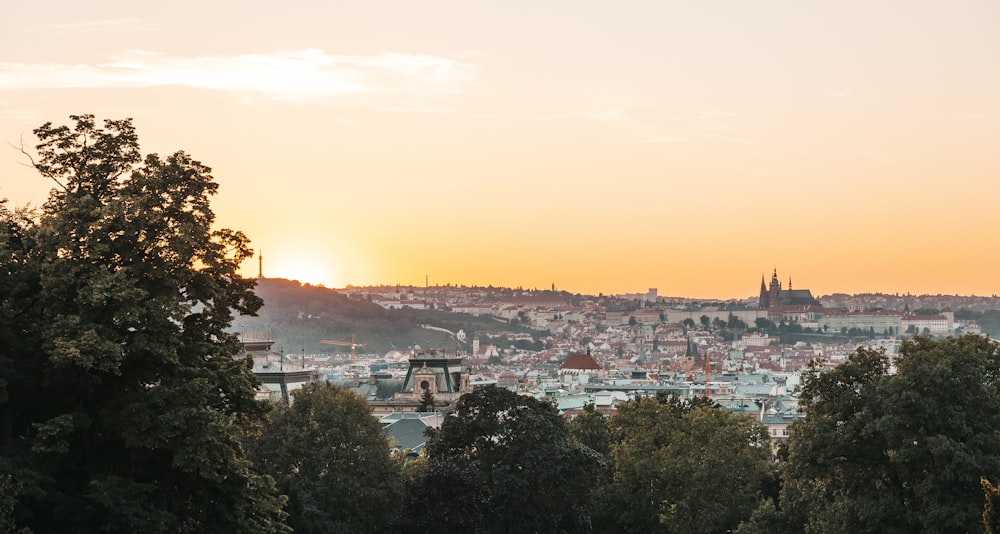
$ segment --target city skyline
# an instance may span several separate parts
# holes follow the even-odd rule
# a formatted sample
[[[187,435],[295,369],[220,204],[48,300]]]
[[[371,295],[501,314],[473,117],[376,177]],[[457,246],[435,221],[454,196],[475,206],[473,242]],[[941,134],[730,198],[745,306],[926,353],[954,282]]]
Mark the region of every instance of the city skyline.
[[[14,206],[43,203],[51,185],[29,168],[17,145],[34,146],[31,130],[46,122],[69,124],[69,114],[94,113],[99,120],[133,117],[143,153],[184,151],[212,168],[221,190],[213,200],[218,226],[244,231],[264,257],[262,274],[332,287],[429,283],[559,289],[582,294],[640,293],[655,286],[662,295],[746,299],[772,271],[817,295],[864,292],[981,295],[999,294],[993,231],[1000,179],[1000,4],[988,2],[768,3],[635,2],[624,5],[565,1],[497,6],[458,1],[332,5],[297,1],[280,6],[229,2],[146,5],[112,1],[86,5],[56,0],[43,6],[0,0],[6,16],[0,22],[0,194]],[[257,257],[244,267],[244,275],[257,276]]]

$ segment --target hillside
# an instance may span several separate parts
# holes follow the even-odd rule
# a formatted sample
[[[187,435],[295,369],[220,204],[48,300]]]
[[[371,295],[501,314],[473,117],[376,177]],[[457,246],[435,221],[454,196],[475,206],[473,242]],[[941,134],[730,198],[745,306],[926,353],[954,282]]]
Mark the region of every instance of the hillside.
[[[405,350],[415,344],[425,348],[456,348],[457,339],[444,332],[422,328],[423,324],[456,332],[464,329],[468,342],[459,344],[462,350],[470,350],[473,337],[479,333],[484,344],[489,341],[480,334],[486,331],[506,330],[517,332],[530,332],[537,337],[540,333],[520,326],[508,325],[493,318],[431,310],[388,310],[367,301],[352,299],[332,289],[281,279],[260,279],[255,292],[265,301],[257,317],[237,317],[233,324],[233,330],[240,332],[270,332],[276,343],[274,348],[291,354],[303,352],[307,354],[349,352],[350,348],[319,343],[323,339],[349,342],[353,333],[358,343],[366,343],[368,347],[358,351],[381,354],[394,349]]]

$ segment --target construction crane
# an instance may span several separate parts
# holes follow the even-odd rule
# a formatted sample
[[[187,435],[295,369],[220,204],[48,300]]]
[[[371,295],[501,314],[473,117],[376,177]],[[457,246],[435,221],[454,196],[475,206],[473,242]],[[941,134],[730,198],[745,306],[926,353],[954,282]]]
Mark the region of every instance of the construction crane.
[[[353,333],[351,342],[340,341],[332,340],[321,340],[320,343],[325,344],[340,346],[347,346],[351,347],[351,357],[350,362],[354,363],[356,356],[356,351],[357,347],[366,348],[368,344],[357,343]]]

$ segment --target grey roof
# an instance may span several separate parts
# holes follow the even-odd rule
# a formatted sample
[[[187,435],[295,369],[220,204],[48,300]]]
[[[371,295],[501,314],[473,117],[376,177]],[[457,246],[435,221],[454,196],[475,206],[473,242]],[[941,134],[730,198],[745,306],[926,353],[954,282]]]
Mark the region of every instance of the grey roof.
[[[420,419],[414,418],[404,418],[395,421],[384,427],[384,430],[389,437],[393,438],[401,449],[409,449],[416,452],[423,448],[426,442],[426,436],[423,434],[428,425]]]

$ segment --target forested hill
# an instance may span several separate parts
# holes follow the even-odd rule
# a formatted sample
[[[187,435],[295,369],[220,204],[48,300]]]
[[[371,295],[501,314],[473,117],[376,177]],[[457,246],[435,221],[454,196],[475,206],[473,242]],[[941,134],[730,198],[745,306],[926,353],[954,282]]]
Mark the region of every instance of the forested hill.
[[[457,341],[448,333],[420,327],[426,325],[446,329],[455,333],[464,329],[468,342],[459,344],[462,350],[469,350],[474,336],[480,334],[482,344],[490,343],[483,332],[501,330],[531,333],[537,337],[540,333],[517,325],[510,325],[489,317],[482,317],[432,310],[396,309],[388,310],[365,300],[352,299],[332,289],[300,283],[294,280],[278,279],[260,279],[254,292],[264,300],[264,305],[255,317],[240,316],[234,320],[233,329],[239,332],[270,332],[276,343],[274,348],[291,354],[344,353],[351,351],[349,347],[321,344],[320,340],[351,341],[353,334],[359,344],[367,344],[367,348],[359,348],[357,352],[383,354],[394,349],[405,350],[414,345],[429,348],[455,349]]]

